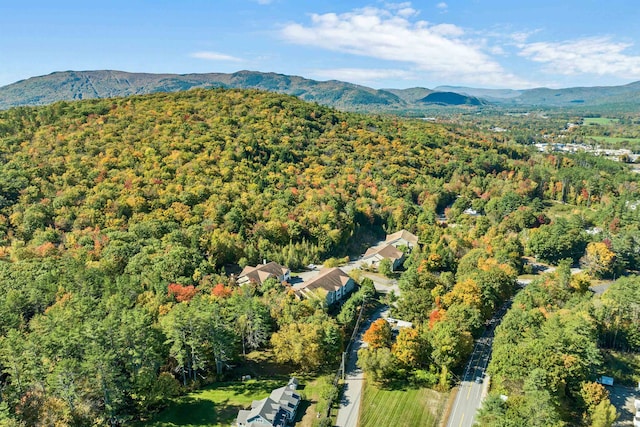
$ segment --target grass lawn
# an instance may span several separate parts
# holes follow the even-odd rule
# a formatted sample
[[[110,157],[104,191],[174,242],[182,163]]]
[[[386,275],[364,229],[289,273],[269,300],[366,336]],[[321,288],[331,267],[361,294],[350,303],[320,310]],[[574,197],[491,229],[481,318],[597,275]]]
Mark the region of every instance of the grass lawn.
[[[229,427],[235,420],[240,409],[249,409],[252,401],[262,399],[268,396],[273,389],[284,386],[287,381],[277,380],[251,380],[244,382],[238,382],[218,383],[182,397],[176,398],[168,408],[149,421],[138,424],[138,427],[172,427],[177,426],[190,427],[219,426]],[[296,427],[311,427],[316,418],[316,407],[320,394],[331,381],[331,376],[323,376],[316,379],[301,379],[300,393],[307,399],[302,401],[298,410]]]
[[[438,425],[446,403],[448,394],[438,392],[425,388],[413,388],[408,386],[403,389],[395,389],[389,390],[381,389],[367,382],[365,385],[361,404],[360,427],[380,427],[409,426],[434,427]]]
[[[240,409],[249,409],[252,401],[268,397],[272,390],[286,385],[290,376],[294,376],[300,380],[299,391],[303,398],[298,410],[296,427],[311,427],[316,418],[317,411],[325,408],[317,408],[320,397],[330,385],[334,374],[317,376],[301,375],[294,372],[292,366],[276,363],[271,351],[256,351],[247,355],[246,361],[236,368],[237,377],[248,374],[252,376],[252,380],[243,382],[237,381],[217,383],[173,400],[169,407],[148,421],[137,425],[137,427],[172,427],[176,426],[193,427],[228,427],[234,422]]]
[[[584,118],[583,122],[585,126],[586,125],[609,125],[614,124],[619,122],[619,119],[614,119],[602,117],[590,117],[588,118]]]
[[[286,384],[281,381],[273,380],[253,380],[245,382],[234,382],[214,384],[201,390],[176,399],[167,409],[150,421],[142,424],[140,426],[155,427],[188,426],[229,426],[235,419],[239,410],[248,408],[252,401],[267,397],[273,389],[280,387]]]

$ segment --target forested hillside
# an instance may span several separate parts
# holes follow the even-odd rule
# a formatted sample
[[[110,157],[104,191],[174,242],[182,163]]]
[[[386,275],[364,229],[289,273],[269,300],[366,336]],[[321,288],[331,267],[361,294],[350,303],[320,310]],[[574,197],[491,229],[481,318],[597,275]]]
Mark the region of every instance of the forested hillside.
[[[447,113],[483,106],[498,110],[514,108],[577,109],[602,113],[602,110],[636,112],[640,98],[640,82],[620,86],[598,87],[582,87],[559,89],[540,88],[521,90],[472,88],[443,86],[432,89],[419,87],[404,89],[378,89],[337,80],[320,81],[292,75],[243,70],[231,73],[171,74],[136,73],[112,70],[95,70],[91,71],[61,71],[42,76],[33,77],[0,87],[0,109],[22,106],[46,105],[58,101],[65,101],[183,91],[196,88],[211,88],[215,87],[263,90],[293,95],[309,102],[315,102],[348,111],[400,113],[407,114],[433,114],[437,106],[448,106]]]
[[[171,74],[131,73],[112,70],[98,70],[96,71],[73,71],[57,72],[20,81],[0,88],[0,109],[21,106],[44,105],[63,100],[75,100],[183,91],[195,88],[211,88],[216,87],[263,90],[294,95],[304,100],[353,111],[363,110],[372,111],[383,109],[389,111],[406,107],[406,102],[392,93],[346,82],[336,81],[318,81],[297,76],[251,71],[240,71],[228,74],[221,73],[187,74],[183,75]]]
[[[273,259],[293,269],[356,250],[361,240],[405,227],[417,233],[425,244],[410,260],[398,311],[407,318],[431,327],[449,310],[449,320],[434,328],[442,344],[433,354],[445,374],[463,358],[464,350],[449,346],[456,319],[466,319],[465,343],[500,301],[514,290],[502,287],[523,267],[521,257],[524,252],[555,262],[554,254],[583,261],[593,275],[620,274],[640,266],[637,207],[640,194],[638,179],[621,164],[589,156],[543,155],[470,128],[345,113],[283,95],[254,91],[213,89],[16,108],[0,113],[0,357],[2,392],[0,419],[12,425],[117,425],[145,416],[163,406],[167,398],[202,379],[224,376],[224,366],[242,358],[244,350],[269,346],[270,336],[312,340],[300,369],[312,370],[335,361],[342,347],[345,327],[352,319],[332,318],[321,304],[297,301],[277,283],[240,291],[224,272],[231,268]],[[492,273],[504,272],[508,279],[491,283]],[[585,229],[597,225],[603,232],[587,235]],[[440,213],[445,214],[450,227],[437,223]],[[480,214],[466,215],[467,207]]]

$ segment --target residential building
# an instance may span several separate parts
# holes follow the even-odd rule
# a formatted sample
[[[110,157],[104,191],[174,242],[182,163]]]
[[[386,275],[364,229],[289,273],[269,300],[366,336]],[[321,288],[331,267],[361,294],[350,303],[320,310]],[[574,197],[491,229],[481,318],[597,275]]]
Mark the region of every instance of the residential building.
[[[385,244],[378,246],[369,248],[365,253],[360,262],[375,268],[378,268],[380,263],[384,258],[390,260],[392,272],[396,270],[403,264],[405,258],[404,253],[391,244]]]
[[[280,282],[290,281],[290,270],[287,268],[275,262],[266,263],[266,261],[261,264],[254,267],[250,266],[246,266],[239,275],[236,282],[239,285],[243,285],[250,282],[261,284],[269,278],[274,278]]]
[[[237,427],[262,427],[266,426],[281,427],[292,425],[295,419],[297,409],[301,400],[300,395],[296,393],[298,382],[295,378],[291,378],[286,386],[273,390],[269,397],[257,401],[253,401],[250,410],[240,410],[236,420]]]
[[[346,297],[355,287],[355,281],[350,277],[339,267],[322,269],[318,276],[300,285],[294,287],[295,292],[298,297],[311,298],[317,298],[325,295],[327,305],[331,305],[346,298]]]
[[[410,250],[418,245],[418,237],[415,235],[404,229],[399,231],[392,234],[387,235],[385,242],[386,244],[391,245],[395,247],[404,246]]]

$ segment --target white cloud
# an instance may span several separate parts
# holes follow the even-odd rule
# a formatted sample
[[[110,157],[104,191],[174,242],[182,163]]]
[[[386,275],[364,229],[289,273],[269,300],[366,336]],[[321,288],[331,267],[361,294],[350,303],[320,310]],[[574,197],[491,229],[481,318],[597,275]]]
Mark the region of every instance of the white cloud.
[[[415,74],[409,71],[396,69],[372,69],[350,68],[337,68],[335,69],[321,69],[311,70],[310,75],[316,78],[325,79],[332,79],[357,83],[364,84],[369,84],[388,79],[396,79],[411,80],[416,78]]]
[[[272,3],[274,1],[272,0],[256,0],[258,4],[263,5],[267,5]]]
[[[217,52],[209,51],[200,51],[196,52],[190,54],[189,56],[193,58],[208,60],[215,61],[224,61],[239,62],[244,61],[240,58],[229,55]]]
[[[439,9],[446,10],[448,8],[448,4],[444,2],[440,2],[435,6]]]
[[[510,36],[512,40],[516,43],[521,44],[525,43],[529,38],[529,37],[537,32],[541,30],[537,30],[535,31],[520,32],[512,33]]]
[[[433,24],[423,20],[412,20],[400,11],[411,7],[404,3],[402,8],[389,6],[385,9],[370,7],[341,14],[331,13],[311,15],[311,21],[309,25],[294,23],[285,26],[281,31],[282,37],[289,42],[309,46],[313,46],[328,50],[384,60],[409,64],[411,68],[443,81],[490,86],[498,86],[523,87],[531,84],[504,70],[486,51],[484,45],[466,35],[464,29],[452,24]]]
[[[533,61],[546,64],[546,71],[564,75],[593,74],[602,76],[609,75],[624,78],[640,78],[640,56],[629,55],[624,52],[633,44],[612,41],[609,37],[593,37],[560,42],[543,42],[527,43],[519,45],[520,49],[519,55]]]

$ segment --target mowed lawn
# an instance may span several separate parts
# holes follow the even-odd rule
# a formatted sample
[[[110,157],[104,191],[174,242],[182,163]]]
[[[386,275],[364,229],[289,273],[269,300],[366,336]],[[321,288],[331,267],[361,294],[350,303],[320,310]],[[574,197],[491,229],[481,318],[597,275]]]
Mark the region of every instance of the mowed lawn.
[[[367,382],[364,387],[363,398],[361,405],[360,422],[360,427],[379,427],[410,426],[437,427],[447,399],[448,394],[425,388],[409,388],[397,390],[387,390],[381,389]]]
[[[303,399],[298,410],[296,427],[311,427],[316,419],[317,405],[320,397],[331,384],[333,375],[306,375],[293,372],[292,366],[275,362],[272,350],[255,351],[247,355],[244,363],[235,372],[238,376],[250,374],[254,379],[243,382],[238,381],[213,384],[190,394],[174,399],[167,408],[146,422],[137,424],[137,427],[222,427],[227,427],[234,423],[240,409],[249,409],[252,401],[262,399],[270,395],[272,390],[285,386],[292,375],[300,381],[299,391]]]
[[[248,408],[252,401],[267,397],[273,389],[284,386],[286,382],[274,380],[254,380],[245,382],[233,382],[216,384],[201,390],[176,399],[166,410],[157,415],[154,419],[139,425],[147,427],[169,427],[178,426],[191,427],[214,426],[229,426],[235,421],[238,410]]]
[[[586,125],[610,125],[615,124],[619,122],[619,119],[615,119],[602,117],[590,117],[588,118],[584,118],[583,122],[585,126]]]

